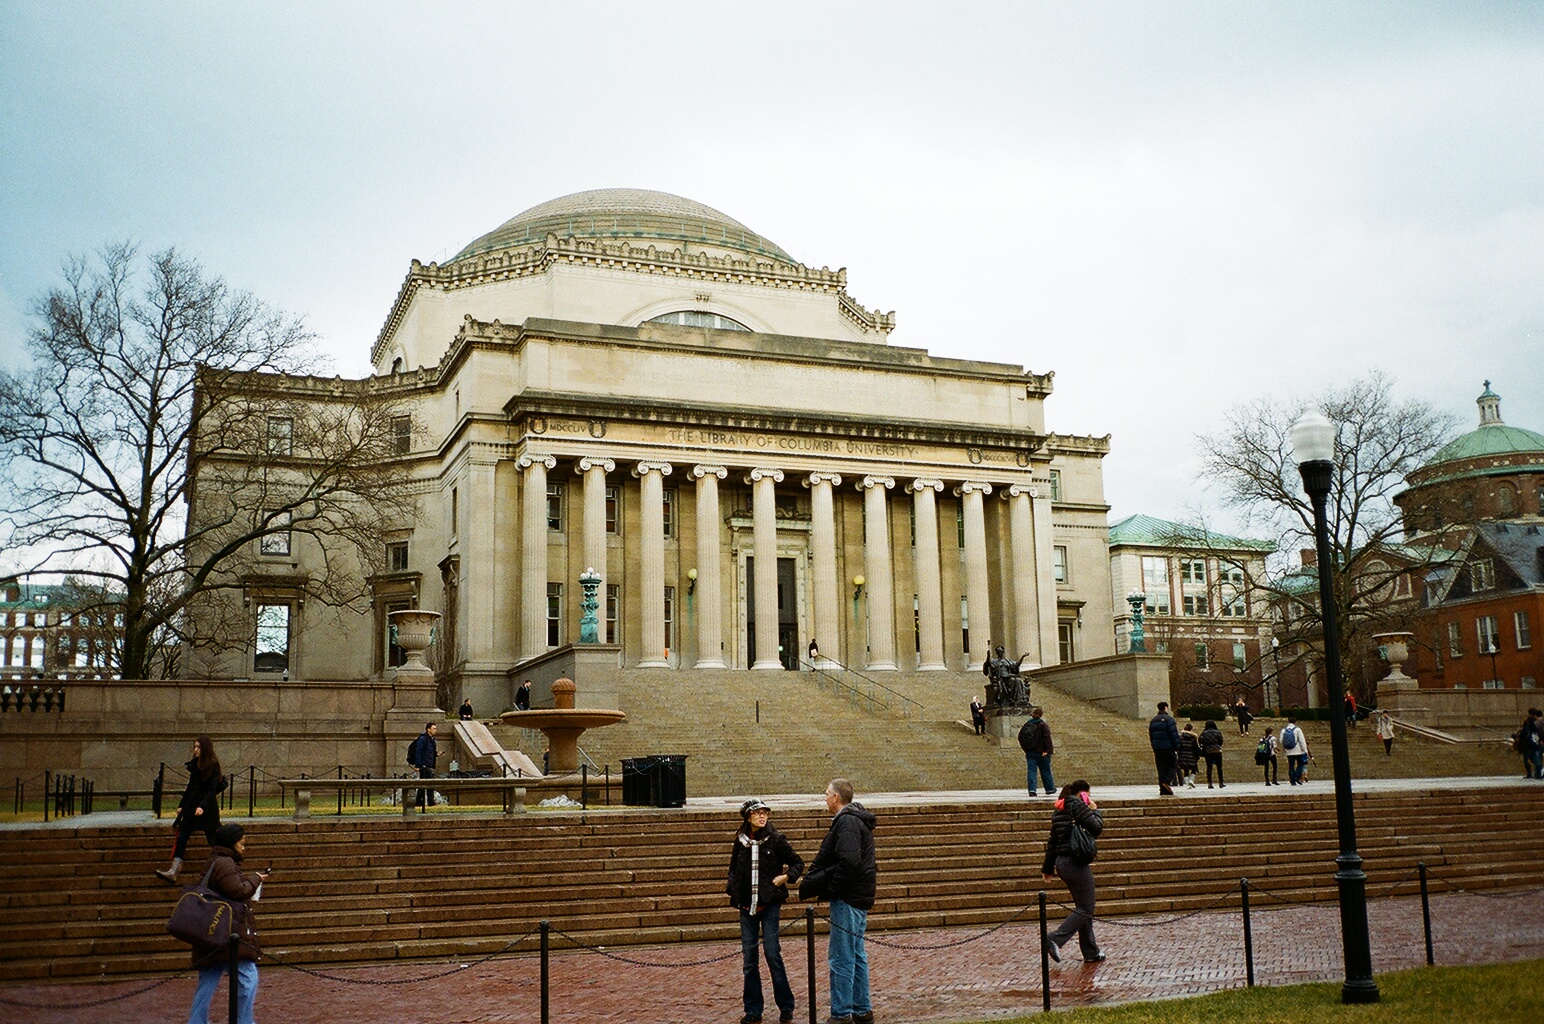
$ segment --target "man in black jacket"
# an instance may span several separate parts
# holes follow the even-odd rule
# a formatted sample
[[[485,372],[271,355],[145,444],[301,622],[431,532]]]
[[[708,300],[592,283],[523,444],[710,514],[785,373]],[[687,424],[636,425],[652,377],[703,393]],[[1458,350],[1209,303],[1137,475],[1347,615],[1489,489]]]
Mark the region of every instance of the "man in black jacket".
[[[424,731],[411,745],[408,757],[408,763],[418,770],[419,778],[424,779],[435,777],[438,753],[435,738],[437,727],[435,723],[428,722]],[[435,805],[433,790],[419,789],[417,793],[417,806]]]
[[[1036,780],[1037,770],[1043,783],[1046,794],[1054,797],[1056,793],[1050,762],[1053,751],[1051,731],[1048,724],[1043,721],[1041,707],[1031,707],[1031,716],[1021,727],[1017,738],[1027,760],[1028,796],[1036,796]]]
[[[1160,701],[1157,706],[1158,713],[1149,723],[1150,743],[1154,753],[1160,795],[1173,795],[1172,784],[1176,781],[1175,776],[1180,745],[1179,731],[1175,720],[1168,710],[1168,703]]]
[[[833,779],[824,791],[827,808],[834,816],[828,832],[800,887],[801,900],[826,899],[830,901],[830,935],[828,945],[831,1014],[827,1024],[869,1024],[873,1021],[865,943],[867,913],[874,903],[877,875],[873,830],[877,818],[853,800],[854,792],[850,780]]]

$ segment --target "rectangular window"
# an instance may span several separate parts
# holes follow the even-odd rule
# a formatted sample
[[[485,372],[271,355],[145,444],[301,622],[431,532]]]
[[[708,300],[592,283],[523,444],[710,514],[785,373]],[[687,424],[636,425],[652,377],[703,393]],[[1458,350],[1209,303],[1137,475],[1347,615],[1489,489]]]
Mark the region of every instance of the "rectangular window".
[[[967,597],[962,595],[960,599],[960,613],[962,629],[962,649],[967,652],[971,652],[969,632],[969,616],[968,601]]]
[[[1529,675],[1521,676],[1521,688],[1526,689],[1536,689],[1536,680],[1534,676]]]
[[[387,544],[387,570],[394,573],[407,571],[409,562],[409,542],[396,542]]]
[[[564,485],[560,483],[548,483],[546,496],[547,524],[549,531],[562,531],[564,520]]]
[[[604,495],[605,517],[605,533],[617,536],[619,532],[619,490],[617,486],[611,485],[605,488]]]
[[[46,626],[46,612],[34,612],[32,616],[32,625],[37,628],[42,628]]]
[[[1242,643],[1233,643],[1233,666],[1236,670],[1243,671],[1246,666],[1246,646]]]
[[[1197,668],[1206,669],[1209,667],[1209,649],[1205,643],[1195,643],[1194,650]]]
[[[1068,583],[1067,550],[1066,546],[1053,545],[1053,571],[1055,581],[1059,583]]]
[[[411,417],[406,415],[399,415],[390,417],[390,424],[392,451],[394,455],[405,455],[411,451],[412,443],[412,424]]]
[[[964,550],[965,546],[965,529],[963,509],[963,501],[957,511],[956,519],[957,529],[957,545],[960,550]]]
[[[288,527],[290,520],[290,513],[286,511],[270,511],[264,517],[269,523],[271,532],[264,534],[259,540],[259,550],[262,555],[271,556],[288,556],[291,552],[291,533]]]
[[[1056,469],[1049,470],[1050,492],[1050,497],[1053,502],[1060,502],[1062,498],[1061,471]]]
[[[619,618],[620,592],[620,585],[608,584],[606,588],[605,629],[605,642],[609,644],[617,644],[617,626]]]
[[[562,595],[563,587],[562,583],[548,582],[547,587],[547,647],[554,648],[562,644]]]
[[[390,617],[391,612],[411,609],[411,604],[405,600],[386,604],[384,608],[385,646],[385,663],[388,668],[398,667],[406,663],[405,652],[397,642],[397,631]]]
[[[1186,594],[1182,597],[1184,614],[1188,616],[1205,616],[1209,613],[1207,596]]]
[[[293,417],[286,417],[270,416],[267,420],[267,453],[271,455],[287,456],[292,454],[293,448]]]
[[[458,488],[452,488],[451,493],[450,516],[450,534],[453,538],[458,534],[459,511]]]
[[[285,672],[290,668],[290,632],[291,606],[287,603],[261,603],[257,605],[256,624],[256,643],[254,659],[254,672]]]
[[[1494,563],[1489,559],[1482,559],[1471,562],[1469,566],[1469,572],[1471,589],[1475,592],[1487,591],[1494,588]]]
[[[1143,589],[1146,595],[1146,614],[1166,615],[1170,614],[1170,597],[1168,563],[1167,558],[1160,556],[1143,556],[1141,560],[1142,567]]]
[[[909,522],[910,546],[916,548],[916,509],[914,503],[908,506]]]
[[[1068,664],[1074,661],[1074,624],[1069,622],[1058,622],[1058,652],[1061,664]]]
[[[1477,652],[1481,654],[1496,653],[1499,649],[1497,623],[1495,616],[1479,616],[1476,621],[1476,628],[1478,644]]]
[[[1458,658],[1463,656],[1463,651],[1460,625],[1456,622],[1450,622],[1446,624],[1449,657]]]
[[[1220,614],[1224,617],[1247,617],[1247,603],[1243,594],[1229,587],[1224,589],[1220,595]]]
[[[662,512],[663,536],[667,539],[673,538],[677,535],[676,506],[677,489],[673,488],[662,489]]]
[[[914,642],[915,652],[920,655],[920,603],[918,595],[913,595],[913,622]]]
[[[1529,616],[1527,611],[1515,611],[1514,616],[1514,632],[1517,649],[1522,650],[1531,648],[1531,633]]]
[[[663,615],[665,654],[668,658],[669,651],[675,647],[674,640],[674,613],[675,587],[665,586],[664,591],[664,600]]]
[[[1497,690],[1504,689],[1504,684],[1501,680],[1491,679],[1483,681],[1483,688],[1489,690]]]
[[[1245,586],[1246,579],[1243,567],[1237,563],[1223,562],[1220,566],[1221,581],[1233,587],[1240,588]]]
[[[1207,581],[1206,563],[1204,559],[1180,559],[1180,573],[1182,582],[1205,585]]]

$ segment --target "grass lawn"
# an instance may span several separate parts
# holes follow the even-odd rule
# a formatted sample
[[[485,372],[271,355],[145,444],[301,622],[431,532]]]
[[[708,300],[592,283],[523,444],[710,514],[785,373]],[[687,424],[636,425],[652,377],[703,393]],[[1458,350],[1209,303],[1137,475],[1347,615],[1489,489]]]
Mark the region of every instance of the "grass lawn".
[[[1456,1022],[1521,1022],[1536,1020],[1544,1003],[1544,961],[1534,960],[1484,966],[1427,968],[1377,975],[1381,1001],[1370,1005],[1343,1005],[1340,1001],[1340,982],[1235,990],[1187,999],[1077,1009],[1013,1018],[1019,1024],[1053,1021],[1068,1024],[1260,1024],[1264,1022],[1300,1022],[1304,1024],[1452,1024]]]

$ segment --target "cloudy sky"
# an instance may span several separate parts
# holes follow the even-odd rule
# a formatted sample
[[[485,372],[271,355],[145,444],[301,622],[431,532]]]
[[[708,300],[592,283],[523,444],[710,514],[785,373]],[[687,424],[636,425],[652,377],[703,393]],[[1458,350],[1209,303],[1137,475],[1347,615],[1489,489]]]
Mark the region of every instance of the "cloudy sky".
[[[1139,511],[1172,519],[1216,499],[1198,486],[1193,439],[1246,399],[1303,395],[1379,367],[1394,375],[1400,397],[1426,399],[1472,426],[1482,379],[1494,379],[1507,422],[1544,431],[1544,5],[1532,3],[891,3],[442,5],[417,3],[93,4],[12,1],[0,27],[0,360],[16,359],[33,299],[55,281],[64,258],[118,239],[185,250],[233,283],[307,319],[342,374],[358,375],[412,258],[439,260],[521,210],[555,196],[598,187],[643,187],[681,194],[725,211],[813,266],[845,266],[857,301],[899,315],[893,343],[1057,373],[1047,421],[1057,432],[1114,435],[1105,470],[1112,519]]]

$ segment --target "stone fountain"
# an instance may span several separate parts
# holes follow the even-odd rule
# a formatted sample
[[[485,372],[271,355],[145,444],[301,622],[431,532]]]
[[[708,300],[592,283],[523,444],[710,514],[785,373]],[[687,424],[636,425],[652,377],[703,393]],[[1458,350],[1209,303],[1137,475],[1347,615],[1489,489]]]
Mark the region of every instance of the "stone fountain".
[[[538,729],[546,736],[548,743],[548,775],[579,772],[578,739],[586,730],[615,724],[626,719],[625,712],[613,709],[575,708],[575,684],[572,679],[562,678],[551,684],[555,708],[504,712],[500,719],[512,726]]]

